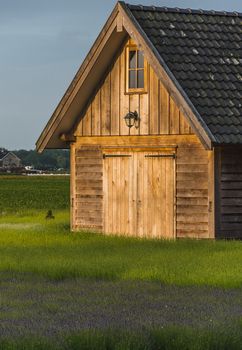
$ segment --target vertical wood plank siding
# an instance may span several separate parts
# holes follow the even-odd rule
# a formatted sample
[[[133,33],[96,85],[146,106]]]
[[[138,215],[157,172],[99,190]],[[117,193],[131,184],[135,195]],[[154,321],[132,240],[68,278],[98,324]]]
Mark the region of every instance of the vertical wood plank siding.
[[[242,149],[237,147],[238,148],[225,148],[221,150],[221,166],[220,189],[220,200],[221,206],[220,215],[220,229],[217,233],[217,237],[222,238],[242,238],[242,166],[241,155]]]
[[[130,236],[161,238],[174,238],[174,203],[175,199],[174,188],[174,164],[175,160],[172,156],[162,157],[165,152],[143,152],[139,151],[129,152],[110,151],[105,152],[104,167],[104,233],[122,234]]]
[[[75,136],[86,136],[133,135],[144,135],[189,134],[193,134],[185,118],[176,106],[174,102],[167,92],[163,85],[158,79],[152,68],[148,64],[147,75],[147,80],[148,92],[141,94],[126,94],[125,89],[125,48],[124,48],[111,67],[104,80],[101,84],[97,92],[92,98],[86,111],[83,115],[79,124],[75,132]],[[139,113],[141,119],[140,128],[136,128],[128,129],[124,121],[124,116],[130,111],[136,111]]]
[[[73,221],[73,228],[76,229],[80,228],[84,229],[103,230],[103,172],[102,153],[98,148],[76,148],[75,155],[74,181],[73,185],[74,189],[73,193],[75,205],[73,209],[74,210]]]

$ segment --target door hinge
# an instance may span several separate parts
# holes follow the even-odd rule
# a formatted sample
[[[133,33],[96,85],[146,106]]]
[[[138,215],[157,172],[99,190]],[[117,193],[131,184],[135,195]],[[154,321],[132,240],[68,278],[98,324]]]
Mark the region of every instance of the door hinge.
[[[160,154],[158,155],[145,155],[145,158],[171,158],[175,159],[176,157],[176,155],[174,154],[169,154],[169,155],[167,154],[163,155],[165,154]]]
[[[103,154],[103,158],[105,159],[106,158],[118,158],[123,157],[128,158],[126,157],[131,157],[133,156],[129,155],[121,154],[123,155],[119,154],[121,155],[113,154]]]

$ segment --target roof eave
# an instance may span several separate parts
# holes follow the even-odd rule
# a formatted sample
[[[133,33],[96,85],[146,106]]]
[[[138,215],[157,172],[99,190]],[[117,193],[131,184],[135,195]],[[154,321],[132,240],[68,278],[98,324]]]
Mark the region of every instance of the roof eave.
[[[72,81],[52,115],[42,132],[36,143],[36,149],[40,154],[46,148],[52,136],[54,131],[58,126],[64,114],[63,111],[71,101],[75,92],[77,86],[83,77],[89,62],[95,55],[109,30],[112,25],[113,25],[118,13],[119,7],[117,3],[97,38],[86,57]],[[60,142],[63,148],[67,148],[69,143],[63,142],[60,138]],[[55,148],[53,147],[47,147],[50,148]]]

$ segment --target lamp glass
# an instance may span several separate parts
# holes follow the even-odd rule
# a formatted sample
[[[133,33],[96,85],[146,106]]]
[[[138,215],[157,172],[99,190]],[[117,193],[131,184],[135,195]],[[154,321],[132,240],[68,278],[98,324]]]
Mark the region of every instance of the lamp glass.
[[[128,127],[130,128],[134,126],[135,120],[135,115],[133,113],[129,113],[124,117],[125,121],[125,122],[127,126]]]

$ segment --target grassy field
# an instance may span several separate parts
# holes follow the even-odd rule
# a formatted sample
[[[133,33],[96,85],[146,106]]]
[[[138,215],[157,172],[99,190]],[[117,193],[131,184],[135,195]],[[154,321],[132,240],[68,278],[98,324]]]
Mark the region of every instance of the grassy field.
[[[66,336],[61,346],[57,341],[35,338],[14,341],[8,340],[0,341],[0,350],[23,350],[27,349],[38,350],[57,350],[61,349],[66,350],[148,350],[224,350],[242,350],[242,333],[238,332],[233,332],[226,336],[222,331],[212,332],[205,331],[199,333],[194,330],[177,328],[174,327],[163,330],[155,330],[148,332],[138,332],[138,333],[114,331],[101,332],[97,331],[86,331],[70,336]]]
[[[22,323],[27,322],[23,316],[26,312],[26,297],[39,282],[39,290],[45,289],[45,283],[53,283],[56,294],[62,282],[66,287],[70,280],[75,284],[65,290],[83,289],[83,282],[99,281],[105,284],[112,282],[118,289],[121,283],[148,283],[194,288],[217,288],[231,292],[231,301],[236,290],[240,293],[242,285],[242,242],[225,242],[182,240],[173,242],[104,236],[94,233],[81,232],[72,234],[69,228],[69,177],[15,177],[5,176],[0,178],[0,276],[0,349],[32,349],[62,348],[53,342],[52,336],[44,339],[34,338],[42,334],[32,335],[28,340],[28,334],[10,341],[10,335],[4,336],[5,330],[14,328],[11,323],[20,318]],[[231,324],[219,326],[219,322],[211,328],[207,327],[200,329],[177,327],[167,327],[154,329],[151,323],[141,325],[147,331],[126,333],[121,336],[114,330],[92,330],[90,325],[86,329],[71,335],[63,334],[61,346],[66,349],[212,349],[242,349],[242,333],[240,329],[240,318],[238,314]],[[62,302],[65,298],[65,294],[61,293],[57,304],[52,301],[53,295],[46,302],[47,308],[41,317],[45,319],[46,315],[58,314],[58,320],[62,315]],[[142,285],[148,295],[138,297],[144,300],[152,299],[158,292],[146,285]],[[107,299],[105,292],[98,303],[94,295],[91,301],[95,307],[89,310],[89,316]],[[26,283],[24,277],[29,281],[28,291],[18,301],[16,291],[25,290]],[[47,210],[52,210],[55,220],[45,220]],[[238,295],[237,307],[241,310],[242,301]],[[119,304],[122,293],[116,296],[115,305]],[[28,311],[33,313],[37,305],[33,304]],[[177,287],[177,305],[179,305],[179,294],[181,290]],[[133,307],[135,296],[126,309]],[[167,300],[158,305],[165,308],[167,304]],[[183,309],[190,309],[186,301]],[[86,300],[81,298],[78,307]],[[206,298],[201,304],[210,303]],[[191,318],[191,309],[186,315]],[[232,323],[239,325],[230,328]],[[43,295],[35,297],[42,300]],[[171,307],[170,313],[176,312]],[[193,293],[191,288],[187,293]],[[220,304],[224,305],[222,297]],[[230,304],[229,298],[226,303]],[[8,287],[10,292],[6,293]],[[99,312],[105,313],[103,309]],[[223,319],[225,314],[221,313]]]
[[[8,213],[11,213],[15,215],[38,210],[49,210],[53,209],[58,210],[66,210],[69,206],[69,177],[61,176],[51,176],[47,177],[43,176],[34,176],[30,177],[26,176],[0,176],[0,214],[4,215]]]
[[[228,288],[242,288],[242,242],[180,240],[176,241],[138,240],[140,239],[105,236],[99,234],[83,232],[77,234],[70,233],[69,226],[69,177],[0,177],[0,206],[1,210],[0,221],[0,255],[0,272],[32,273],[54,279],[73,278],[81,277],[108,280],[134,280],[157,281],[167,284],[210,286]],[[56,219],[50,220],[45,220],[46,212],[51,209]]]
[[[32,273],[57,280],[65,278],[75,278],[79,277],[109,280],[134,280],[157,281],[167,284],[210,286],[228,288],[240,288],[242,284],[242,246],[241,242],[217,242],[185,240],[174,242],[162,241],[140,240],[131,238],[107,237],[101,235],[83,232],[78,234],[71,234],[69,230],[69,213],[64,211],[54,211],[55,220],[45,221],[45,211],[30,216],[18,215],[14,217],[10,215],[1,217],[0,222],[0,272],[9,271],[19,273]]]

